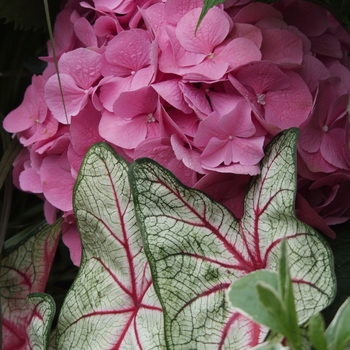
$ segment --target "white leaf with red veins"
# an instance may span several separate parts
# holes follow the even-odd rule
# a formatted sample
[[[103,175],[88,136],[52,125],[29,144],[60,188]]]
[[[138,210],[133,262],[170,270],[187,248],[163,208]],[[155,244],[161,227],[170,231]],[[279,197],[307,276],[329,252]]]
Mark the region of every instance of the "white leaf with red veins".
[[[139,159],[131,165],[130,177],[137,217],[143,237],[146,254],[151,268],[154,288],[163,307],[166,349],[250,349],[262,342],[267,332],[265,327],[258,325],[230,307],[226,298],[226,291],[233,281],[253,271],[261,269],[276,270],[280,253],[281,239],[286,236],[289,254],[288,258],[293,285],[299,322],[304,322],[313,314],[327,306],[333,299],[335,292],[335,281],[331,251],[327,244],[317,232],[297,219],[294,212],[294,204],[296,189],[296,167],[295,146],[299,130],[294,128],[283,132],[276,137],[265,150],[265,156],[261,164],[261,173],[253,179],[245,198],[244,215],[238,222],[226,208],[212,200],[203,193],[184,186],[168,171],[150,159]]]
[[[28,347],[29,349],[38,350],[47,350],[49,346],[50,336],[50,331],[56,308],[55,303],[53,299],[50,295],[43,293],[32,293],[27,296],[27,303],[32,311],[32,315],[28,329],[29,346]]]
[[[79,273],[64,302],[58,323],[56,341],[58,349],[131,349],[164,349],[163,320],[163,312],[153,288],[149,267],[143,249],[142,238],[136,220],[134,207],[127,175],[128,164],[118,156],[114,152],[107,144],[100,143],[91,147],[86,156],[81,167],[75,187],[73,203],[78,226],[81,236],[83,252]]]

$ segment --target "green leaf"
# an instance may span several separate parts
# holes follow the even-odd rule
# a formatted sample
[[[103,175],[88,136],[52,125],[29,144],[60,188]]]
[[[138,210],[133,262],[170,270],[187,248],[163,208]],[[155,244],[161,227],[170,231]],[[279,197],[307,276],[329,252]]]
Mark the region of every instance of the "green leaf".
[[[11,142],[9,146],[2,157],[0,163],[0,189],[1,189],[7,175],[12,168],[12,165],[15,159],[20,151],[22,147],[19,142],[17,138],[14,138]]]
[[[29,343],[30,349],[37,350],[47,350],[49,346],[50,336],[50,332],[51,326],[55,312],[55,304],[53,299],[50,295],[43,293],[35,293],[27,295],[27,302],[29,306],[32,311],[32,315],[28,331],[29,339]]]
[[[29,2],[25,0],[0,0],[0,18],[3,18],[7,21],[4,23],[14,22],[15,28],[28,30],[29,29],[46,29],[46,24],[45,13],[44,9],[43,0],[32,0]],[[49,0],[49,5],[52,17],[59,12],[60,6],[60,2],[56,0]]]
[[[79,272],[63,304],[58,322],[56,337],[57,348],[84,349],[162,349],[164,345],[162,310],[154,290],[146,257],[143,250],[142,238],[136,220],[134,206],[127,176],[128,164],[116,154],[113,149],[103,142],[91,147],[84,159],[74,189],[73,205],[81,238],[83,251]]]
[[[337,282],[337,288],[336,295],[335,299],[330,306],[325,309],[322,313],[325,319],[326,324],[330,324],[336,313],[341,306],[350,295],[350,257],[349,253],[350,249],[350,220],[347,223],[340,225],[333,226],[336,233],[336,239],[328,239],[328,242],[331,248],[334,255],[334,266]]]
[[[316,350],[327,350],[327,343],[324,332],[325,332],[325,327],[323,318],[321,314],[317,313],[311,317],[308,323],[308,336],[313,346]]]
[[[244,314],[251,318],[256,322],[262,324],[271,329],[279,333],[284,334],[280,320],[275,318],[272,313],[267,311],[267,308],[274,307],[278,309],[277,313],[285,318],[285,310],[283,310],[283,302],[279,295],[275,292],[271,292],[266,299],[263,290],[259,296],[257,286],[259,282],[264,281],[263,286],[260,282],[260,289],[269,286],[273,289],[270,290],[276,291],[278,287],[278,273],[266,270],[259,270],[250,273],[232,283],[228,291],[228,298],[233,307],[237,308]]]
[[[232,282],[253,271],[264,269],[276,271],[280,254],[280,246],[283,236],[287,239],[291,275],[299,320],[302,324],[313,314],[329,304],[335,294],[335,285],[331,251],[322,237],[315,230],[296,219],[294,211],[294,201],[296,189],[296,174],[295,147],[298,129],[289,129],[278,135],[267,148],[261,166],[261,174],[252,181],[245,199],[245,213],[239,223],[226,208],[212,200],[202,192],[185,187],[168,171],[152,160],[146,159],[135,160],[130,169],[130,178],[138,221],[142,232],[145,249],[151,269],[153,282],[164,311],[165,333],[167,348],[172,349],[187,347],[205,349],[208,343],[213,347],[240,349],[262,342],[267,330],[246,319],[228,304],[225,295],[228,288]]]
[[[336,350],[343,350],[350,340],[350,321],[349,323],[350,315],[350,296],[342,305],[339,309],[333,320],[327,329],[325,333],[325,337],[326,337],[329,348]]]
[[[196,26],[195,33],[196,33],[203,19],[207,13],[210,9],[211,8],[217,5],[217,4],[225,2],[225,0],[204,0],[204,4],[199,18]]]
[[[50,226],[46,224],[37,227],[31,231],[20,241],[15,245],[4,251],[0,272],[0,291],[2,308],[3,340],[3,350],[18,348],[28,345],[28,329],[33,313],[28,307],[26,299],[28,294],[40,292],[44,291],[55,253],[60,235],[62,218],[54,224]]]
[[[267,313],[271,316],[274,321],[275,325],[274,327],[264,324],[271,329],[279,333],[284,335],[289,339],[290,331],[288,327],[287,312],[284,301],[281,298],[276,289],[275,289],[268,284],[269,283],[258,281],[255,287],[258,297]]]
[[[289,350],[289,348],[287,347],[285,347],[281,344],[273,344],[266,342],[265,342],[251,349],[252,350]]]
[[[293,288],[292,282],[290,276],[288,263],[287,258],[287,252],[286,239],[283,239],[281,245],[281,255],[279,260],[279,264],[278,268],[279,272],[279,288],[284,305],[285,305],[286,315],[287,333],[283,333],[293,345],[296,348],[300,348],[301,344],[301,337],[298,325],[298,320],[295,307]]]

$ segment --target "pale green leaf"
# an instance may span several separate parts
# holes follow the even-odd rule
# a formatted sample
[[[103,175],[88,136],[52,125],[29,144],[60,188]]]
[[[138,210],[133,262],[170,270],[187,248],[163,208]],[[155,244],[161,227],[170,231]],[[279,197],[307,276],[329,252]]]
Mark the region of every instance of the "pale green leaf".
[[[91,147],[83,161],[74,190],[73,204],[82,243],[83,253],[78,275],[63,304],[57,326],[56,341],[58,349],[100,349],[162,349],[164,344],[162,310],[153,288],[149,267],[143,249],[142,239],[137,223],[127,175],[128,165],[125,161],[115,154],[114,150],[106,144],[100,143]]]
[[[339,309],[331,323],[325,332],[325,336],[327,340],[327,343],[330,349],[339,350],[343,350],[350,340],[350,296],[342,305]]]
[[[279,260],[279,264],[278,268],[279,272],[279,288],[286,312],[287,333],[283,333],[293,345],[295,348],[299,348],[301,345],[301,337],[298,324],[298,320],[295,307],[293,288],[292,282],[290,277],[288,261],[287,256],[287,252],[286,239],[284,238],[281,243],[281,255]]]
[[[32,316],[30,322],[29,329],[28,327],[29,345],[31,350],[46,350],[49,348],[50,334],[51,326],[55,312],[55,303],[51,296],[47,294],[43,293],[35,293],[27,295],[27,302],[32,312]]]
[[[321,314],[317,313],[311,317],[308,323],[308,336],[315,350],[327,350],[327,343],[324,332],[325,332],[325,327],[323,318]]]
[[[288,347],[286,347],[281,344],[273,344],[266,342],[261,344],[251,349],[252,350],[290,350],[290,348]]]
[[[261,322],[267,326],[271,329],[288,337],[289,336],[287,316],[287,313],[284,302],[279,294],[275,288],[271,287],[268,283],[259,281],[255,286],[258,297],[267,313],[268,313],[275,322],[271,325]]]
[[[262,341],[267,330],[258,326],[239,314],[228,305],[225,295],[231,282],[255,270],[266,269],[276,271],[280,254],[280,243],[283,237],[287,238],[290,269],[299,321],[304,322],[314,313],[326,307],[334,297],[335,285],[331,252],[327,244],[317,232],[297,219],[294,212],[294,201],[296,189],[296,171],[295,148],[298,132],[297,128],[283,132],[274,139],[266,149],[266,155],[261,164],[261,174],[253,180],[245,198],[245,211],[242,219],[239,223],[226,208],[210,199],[204,193],[185,187],[168,171],[150,159],[140,159],[131,164],[130,179],[135,200],[136,211],[152,273],[153,282],[164,312],[166,342],[169,349],[200,348],[245,349]]]
[[[281,328],[280,320],[273,316],[267,310],[268,307],[275,307],[280,309],[276,312],[285,318],[285,310],[283,310],[283,302],[280,296],[275,293],[275,297],[271,298],[270,294],[267,300],[262,300],[257,290],[257,286],[259,282],[264,281],[265,285],[270,286],[273,290],[277,291],[278,285],[278,273],[267,270],[257,270],[246,275],[232,283],[228,291],[228,297],[233,307],[237,308],[244,314],[251,318],[256,322],[262,324],[279,333],[284,334],[284,332]],[[268,305],[264,304],[267,302]]]

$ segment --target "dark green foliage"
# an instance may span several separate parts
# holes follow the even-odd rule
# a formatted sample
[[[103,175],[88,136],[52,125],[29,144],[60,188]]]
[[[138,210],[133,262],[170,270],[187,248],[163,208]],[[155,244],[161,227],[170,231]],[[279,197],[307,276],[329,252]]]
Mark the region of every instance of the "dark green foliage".
[[[39,30],[37,29],[46,30],[47,27],[44,8],[44,4],[43,0],[0,0],[0,18],[5,19],[5,23],[14,22],[15,28],[18,29],[22,29],[26,30],[30,29]],[[61,1],[57,0],[48,0],[50,11],[53,19],[58,12]]]

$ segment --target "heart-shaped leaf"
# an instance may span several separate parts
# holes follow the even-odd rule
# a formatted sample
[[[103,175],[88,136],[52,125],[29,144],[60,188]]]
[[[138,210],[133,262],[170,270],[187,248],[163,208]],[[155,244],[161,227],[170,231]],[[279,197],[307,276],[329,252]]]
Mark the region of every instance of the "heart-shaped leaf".
[[[34,293],[27,296],[27,302],[29,306],[32,311],[32,315],[28,331],[29,337],[29,348],[37,350],[47,350],[49,346],[51,326],[55,312],[56,307],[54,301],[50,295],[43,293]]]
[[[142,238],[136,221],[135,212],[128,179],[128,164],[114,153],[113,149],[106,144],[101,143],[92,146],[85,157],[78,176],[74,191],[74,209],[81,238],[83,251],[79,273],[63,304],[58,323],[56,341],[58,348],[83,349],[162,349],[164,345],[162,310],[152,284],[149,267],[143,249]]]
[[[31,293],[44,292],[47,280],[55,253],[57,247],[62,220],[58,220],[54,225],[41,225],[32,230],[18,242],[5,251],[4,256],[1,262],[0,277],[0,290],[2,310],[2,325],[3,337],[2,350],[15,350],[27,349],[29,345],[29,339],[28,328],[34,312],[28,307],[26,299],[27,295]]]
[[[152,273],[153,282],[164,311],[165,336],[168,349],[248,349],[261,342],[267,330],[250,321],[229,306],[225,296],[227,289],[233,281],[253,271],[264,269],[276,270],[280,253],[280,244],[283,237],[287,239],[288,257],[299,322],[304,322],[314,313],[328,305],[334,296],[335,286],[331,251],[326,243],[315,230],[297,220],[294,211],[294,203],[296,188],[296,166],[295,147],[298,134],[298,129],[290,129],[276,136],[266,149],[266,154],[261,164],[261,174],[253,180],[246,195],[243,218],[238,222],[226,208],[207,197],[204,193],[185,187],[168,171],[153,161],[146,159],[137,160],[131,167],[130,179],[134,195],[136,211]]]

